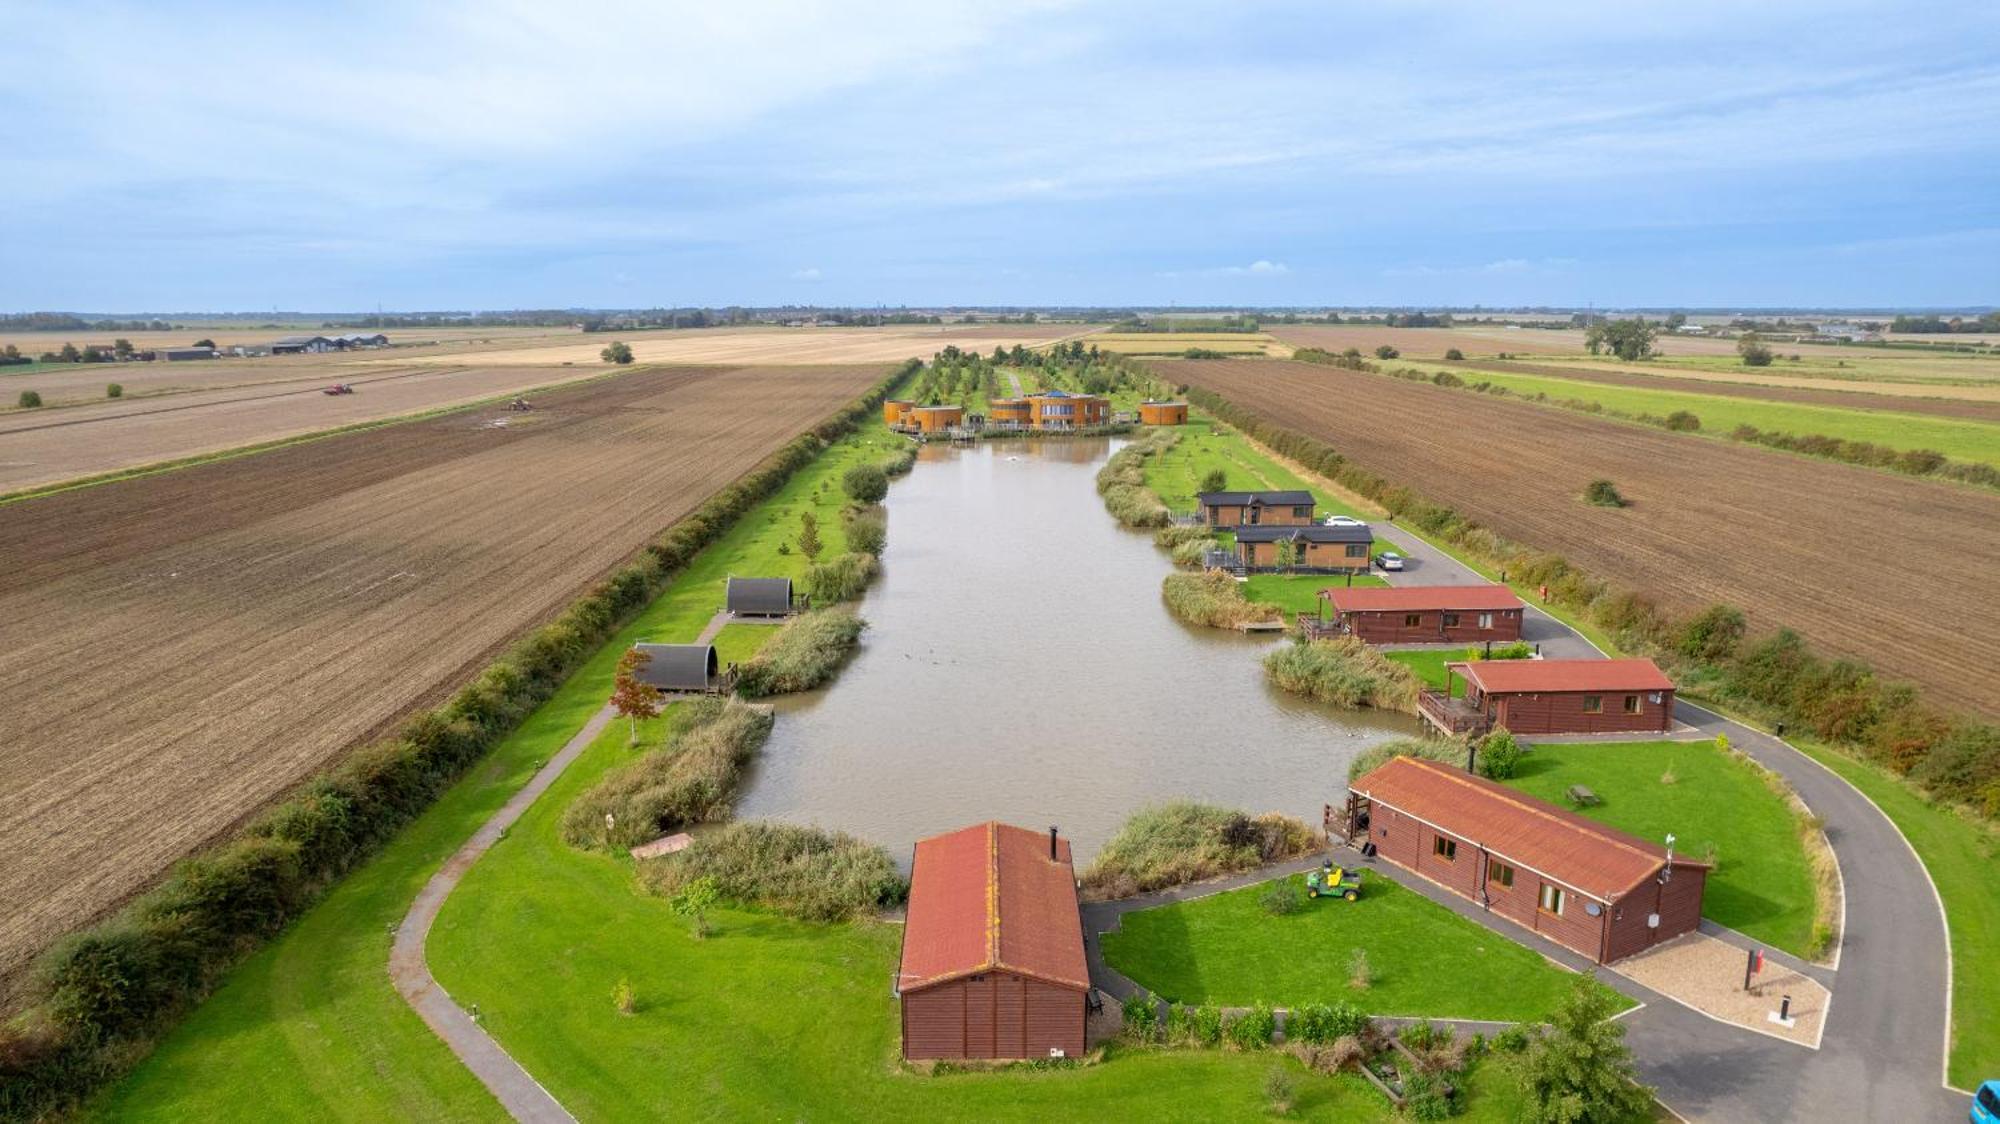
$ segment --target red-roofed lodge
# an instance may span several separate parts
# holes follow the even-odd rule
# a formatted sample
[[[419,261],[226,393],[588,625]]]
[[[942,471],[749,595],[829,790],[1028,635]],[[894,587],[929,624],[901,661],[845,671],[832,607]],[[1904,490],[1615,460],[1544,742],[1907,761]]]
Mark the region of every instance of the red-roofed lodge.
[[[904,1058],[913,1059],[1019,1059],[1079,1056],[1085,1052],[1089,981],[1070,845],[1051,829],[1047,834],[991,821],[922,840],[916,844],[897,990],[901,1001]]]
[[[1519,598],[1503,584],[1372,588],[1327,588],[1318,594],[1330,610],[1331,631],[1353,635],[1369,643],[1478,643],[1488,641],[1508,643],[1521,639],[1524,607]]]
[[[1517,734],[1662,733],[1671,729],[1675,689],[1673,682],[1649,659],[1494,660],[1447,663],[1445,690],[1422,692],[1418,712],[1447,735],[1480,734],[1501,727]],[[1456,683],[1463,680],[1463,697],[1455,697]]]
[[[1348,807],[1349,842],[1364,834],[1382,857],[1602,964],[1621,959],[1698,928],[1709,865],[1672,854],[1664,848],[1444,763],[1399,756],[1352,782]]]

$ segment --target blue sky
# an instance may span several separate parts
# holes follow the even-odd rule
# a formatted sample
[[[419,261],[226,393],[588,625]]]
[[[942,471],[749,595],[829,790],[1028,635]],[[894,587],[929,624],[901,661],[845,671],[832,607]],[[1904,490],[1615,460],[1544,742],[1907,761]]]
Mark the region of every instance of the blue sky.
[[[776,304],[1243,304],[1915,306],[2000,303],[2000,24],[1986,3],[1441,2],[1173,3],[545,3],[40,3],[0,0],[8,56],[0,71],[0,310],[132,311]]]

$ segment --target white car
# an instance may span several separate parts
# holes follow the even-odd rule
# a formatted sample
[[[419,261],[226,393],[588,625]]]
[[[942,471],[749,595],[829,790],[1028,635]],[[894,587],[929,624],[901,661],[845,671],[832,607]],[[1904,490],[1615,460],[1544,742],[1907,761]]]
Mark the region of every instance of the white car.
[[[1324,525],[1330,527],[1357,527],[1365,525],[1363,521],[1350,516],[1340,515],[1330,515],[1324,520]]]
[[[1405,567],[1405,558],[1395,551],[1384,551],[1376,556],[1375,563],[1384,571],[1402,571]]]

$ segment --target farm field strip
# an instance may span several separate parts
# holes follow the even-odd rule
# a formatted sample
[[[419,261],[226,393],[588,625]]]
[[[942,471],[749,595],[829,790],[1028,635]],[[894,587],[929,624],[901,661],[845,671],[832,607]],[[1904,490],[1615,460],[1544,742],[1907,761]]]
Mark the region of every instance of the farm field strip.
[[[2000,575],[1986,562],[2000,555],[2000,499],[1973,489],[1955,488],[1733,444],[1691,442],[1676,434],[1491,397],[1321,366],[1263,361],[1184,361],[1162,366],[1163,377],[1205,386],[1277,422],[1326,441],[1354,462],[1465,514],[1505,537],[1562,554],[1590,573],[1649,595],[1670,609],[1686,611],[1722,600],[1743,608],[1756,628],[1794,627],[1828,651],[1867,659],[1882,671],[1932,688],[1940,705],[1995,714],[1982,671],[2000,657]],[[1611,478],[1634,505],[1624,509],[1597,508],[1580,502],[1583,486],[1594,478]],[[1935,564],[1907,574],[1897,571],[1890,543],[1923,542]]]
[[[1535,363],[1477,359],[1444,364],[1456,372],[1488,376],[1495,374],[1545,376],[1582,384],[1677,392],[1868,411],[1880,411],[2000,423],[2000,399],[1978,400],[1962,397],[1965,388],[1933,388],[1938,397],[1855,389],[1847,384],[1830,388],[1812,380],[1759,377],[1746,367],[1741,379],[1697,377],[1645,367],[1612,369],[1555,362]]]
[[[12,563],[0,582],[0,676],[11,702],[0,718],[0,743],[14,748],[0,769],[0,853],[33,858],[0,866],[0,900],[26,904],[0,919],[0,977],[58,932],[105,909],[326,761],[453,685],[456,679],[765,455],[860,393],[883,371],[880,366],[647,371],[550,394],[534,414],[499,430],[459,413],[0,507],[0,548]]]
[[[995,325],[903,326],[880,328],[788,328],[700,329],[605,332],[481,348],[459,347],[432,352],[420,351],[372,361],[384,363],[474,363],[482,365],[598,365],[602,349],[615,340],[631,346],[636,362],[676,364],[751,364],[886,363],[925,357],[948,346],[989,352],[995,346],[1046,344],[1090,332],[1092,326],[1076,324]]]

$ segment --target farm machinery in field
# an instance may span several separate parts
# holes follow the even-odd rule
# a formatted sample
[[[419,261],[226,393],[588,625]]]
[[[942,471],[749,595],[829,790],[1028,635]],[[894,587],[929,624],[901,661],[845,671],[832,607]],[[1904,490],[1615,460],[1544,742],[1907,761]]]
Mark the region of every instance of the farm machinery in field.
[[[323,389],[322,393],[331,396],[351,395],[356,392],[351,384],[343,383],[337,383]]]
[[[1360,897],[1362,882],[1362,871],[1335,865],[1329,861],[1318,870],[1310,872],[1306,877],[1307,897],[1315,899],[1325,896],[1337,896],[1347,901],[1356,901]]]

